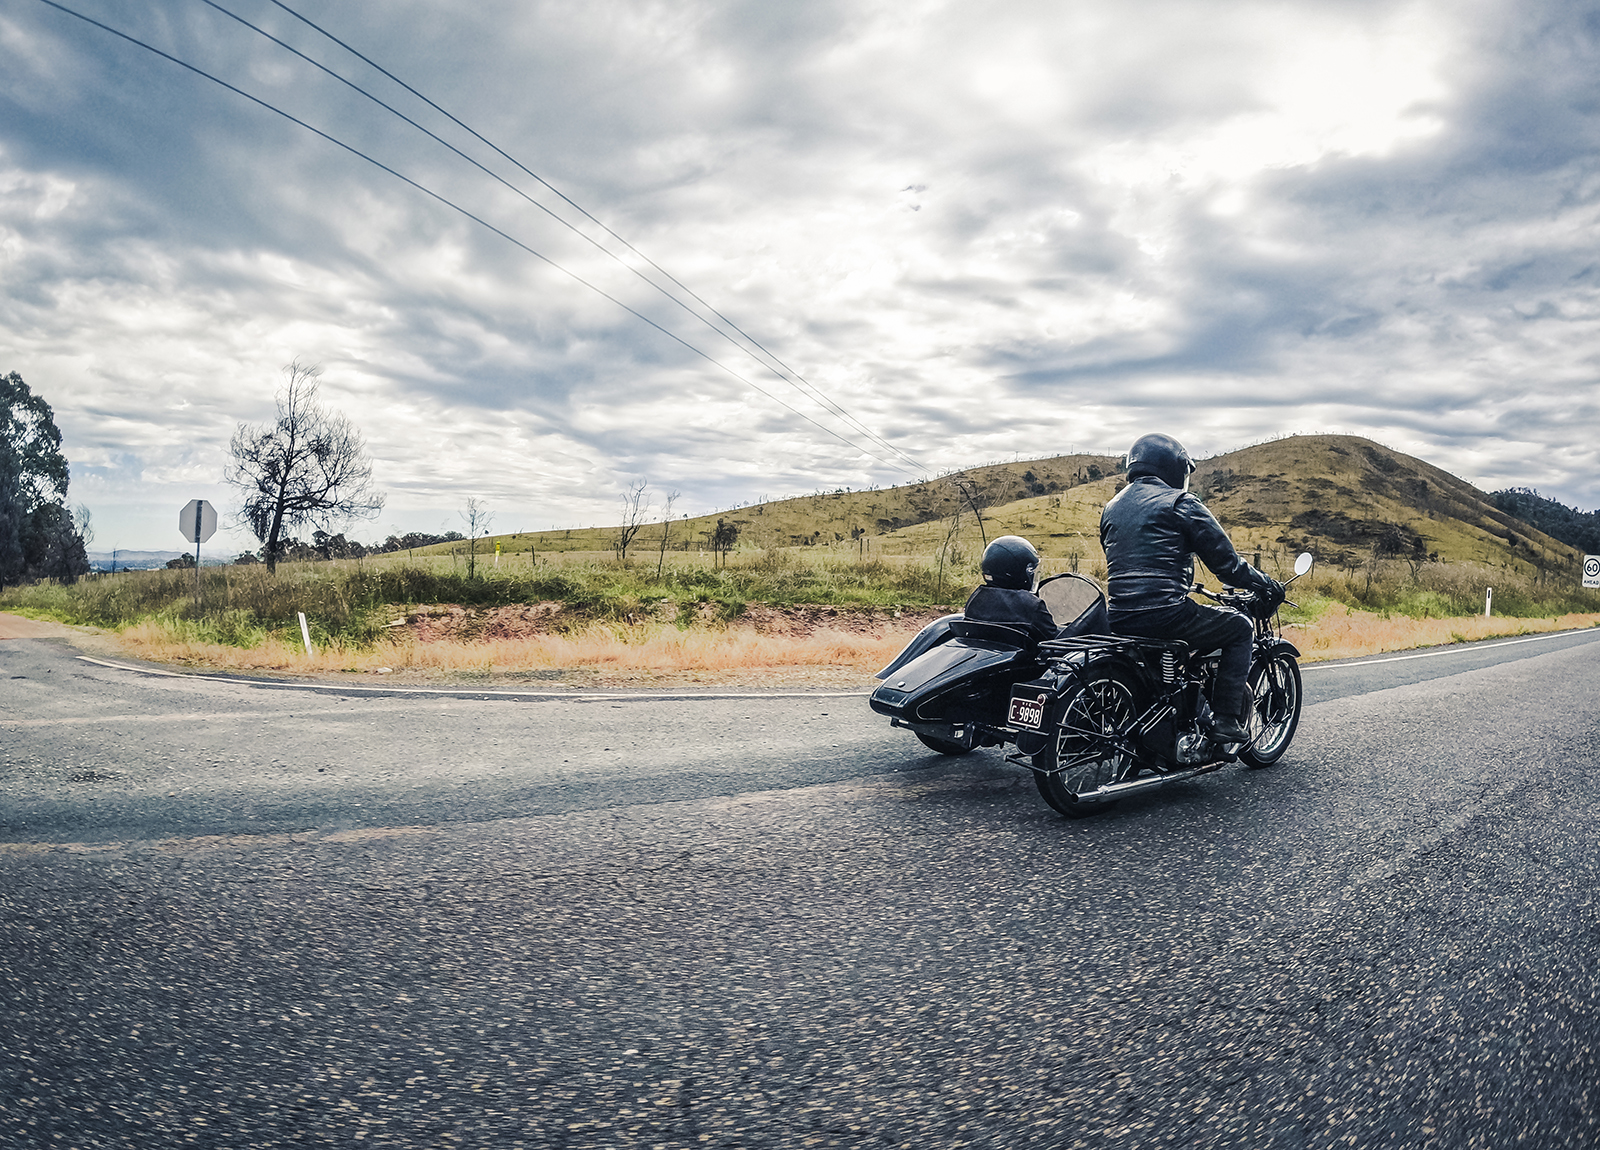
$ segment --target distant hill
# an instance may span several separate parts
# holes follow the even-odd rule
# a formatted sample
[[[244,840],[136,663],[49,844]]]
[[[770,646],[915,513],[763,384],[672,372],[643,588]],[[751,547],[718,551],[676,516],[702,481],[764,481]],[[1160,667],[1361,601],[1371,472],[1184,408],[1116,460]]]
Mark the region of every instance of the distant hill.
[[[721,521],[738,528],[738,548],[831,547],[865,553],[916,553],[926,550],[926,539],[938,533],[933,526],[949,519],[960,505],[965,523],[972,525],[971,506],[974,502],[984,512],[1030,498],[1053,498],[1114,476],[1120,463],[1116,457],[1081,454],[981,466],[926,481],[888,488],[820,490],[808,495],[738,507],[698,517],[674,519],[670,545],[681,550],[685,540],[704,548]],[[496,541],[508,552],[605,551],[612,548],[618,527],[608,526],[498,535],[477,541],[492,556]],[[662,531],[658,519],[642,530],[633,547],[640,555],[659,546]],[[453,542],[422,549],[417,554],[448,554],[465,550],[466,542]]]
[[[1600,511],[1584,512],[1540,496],[1535,489],[1512,488],[1492,493],[1489,497],[1497,507],[1556,539],[1588,554],[1600,554]]]
[[[146,551],[118,550],[114,551],[89,551],[88,556],[92,570],[108,572],[115,570],[147,570],[164,568],[169,561],[184,555],[193,555],[193,551]],[[230,560],[210,558],[202,555],[202,566],[222,565]]]
[[[1308,548],[1324,561],[1349,565],[1372,554],[1415,561],[1468,561],[1537,573],[1576,569],[1582,554],[1497,506],[1488,494],[1442,469],[1363,438],[1327,435],[1289,437],[1206,460],[1196,472],[1194,487],[1227,526],[1243,528],[1254,540],[1266,539],[1290,549]]]
[[[1471,484],[1430,464],[1357,436],[1314,435],[1282,438],[1201,461],[1192,484],[1248,557],[1261,556],[1269,570],[1286,570],[1298,550],[1312,550],[1321,562],[1354,568],[1373,557],[1422,563],[1460,560],[1537,574],[1576,570],[1583,552],[1540,528],[1538,520],[1529,522]],[[985,539],[1014,532],[1032,540],[1055,571],[1069,565],[1093,572],[1102,560],[1098,539],[1099,511],[1125,482],[1118,457],[1081,454],[981,466],[917,483],[882,489],[825,491],[672,522],[671,547],[705,547],[720,521],[738,528],[738,550],[818,547],[841,556],[944,555],[954,563],[974,557]],[[616,526],[496,536],[478,541],[479,555],[492,554],[497,540],[507,552],[606,551],[613,548]],[[634,541],[631,554],[640,559],[660,546],[660,522],[647,525]],[[436,554],[465,549],[464,541],[428,548]]]

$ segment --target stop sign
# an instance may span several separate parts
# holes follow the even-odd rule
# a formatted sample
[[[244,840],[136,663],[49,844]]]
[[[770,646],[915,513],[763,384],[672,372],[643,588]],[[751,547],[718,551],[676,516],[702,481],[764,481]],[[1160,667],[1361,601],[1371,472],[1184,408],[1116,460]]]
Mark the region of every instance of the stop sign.
[[[198,544],[209,540],[217,529],[217,514],[215,508],[205,500],[191,500],[180,512],[179,528],[184,538],[190,542]]]

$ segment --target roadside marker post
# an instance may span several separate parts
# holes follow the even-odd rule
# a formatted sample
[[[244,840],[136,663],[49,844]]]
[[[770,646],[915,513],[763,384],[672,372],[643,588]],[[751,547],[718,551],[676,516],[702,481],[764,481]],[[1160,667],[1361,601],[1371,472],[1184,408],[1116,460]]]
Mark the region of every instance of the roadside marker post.
[[[305,648],[308,659],[312,657],[313,653],[308,627],[307,620],[304,612],[297,612],[299,623],[303,638]]]
[[[1492,587],[1486,587],[1484,614],[1486,618],[1491,616],[1492,598]]]

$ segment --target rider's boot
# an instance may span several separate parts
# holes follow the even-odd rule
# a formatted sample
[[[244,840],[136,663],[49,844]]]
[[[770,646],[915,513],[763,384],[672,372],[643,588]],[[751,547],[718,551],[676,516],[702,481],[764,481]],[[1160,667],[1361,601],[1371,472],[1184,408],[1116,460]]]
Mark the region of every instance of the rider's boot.
[[[1242,723],[1242,716],[1219,713],[1214,713],[1211,736],[1214,742],[1226,744],[1247,742],[1250,738]]]

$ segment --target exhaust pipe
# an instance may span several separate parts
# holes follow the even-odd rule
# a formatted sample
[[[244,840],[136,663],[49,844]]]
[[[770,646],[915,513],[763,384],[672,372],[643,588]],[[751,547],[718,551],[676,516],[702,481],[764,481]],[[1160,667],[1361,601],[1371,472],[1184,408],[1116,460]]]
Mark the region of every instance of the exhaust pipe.
[[[1093,791],[1077,795],[1074,802],[1085,804],[1096,804],[1120,799],[1133,794],[1156,789],[1169,784],[1189,779],[1202,774],[1219,770],[1224,763],[1220,761],[1191,768],[1180,772],[1156,775],[1104,786]]]

